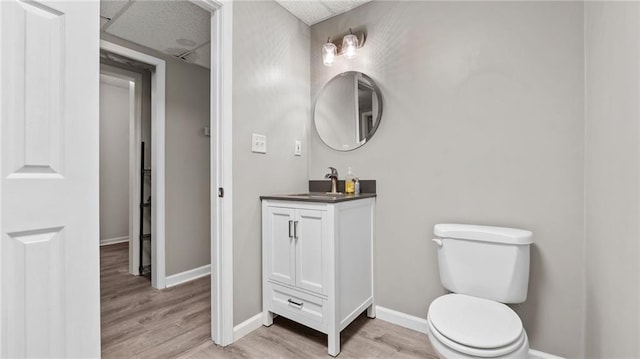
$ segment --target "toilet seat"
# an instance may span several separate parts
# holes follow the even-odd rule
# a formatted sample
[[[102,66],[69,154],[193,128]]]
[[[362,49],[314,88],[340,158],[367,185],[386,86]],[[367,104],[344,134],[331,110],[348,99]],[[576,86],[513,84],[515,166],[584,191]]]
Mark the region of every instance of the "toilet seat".
[[[440,297],[433,301],[429,307],[428,320],[429,329],[436,338],[443,344],[452,349],[465,354],[480,357],[497,357],[509,354],[519,349],[526,340],[526,334],[522,326],[522,322],[515,312],[505,305],[497,302],[475,297],[459,294],[449,294]]]

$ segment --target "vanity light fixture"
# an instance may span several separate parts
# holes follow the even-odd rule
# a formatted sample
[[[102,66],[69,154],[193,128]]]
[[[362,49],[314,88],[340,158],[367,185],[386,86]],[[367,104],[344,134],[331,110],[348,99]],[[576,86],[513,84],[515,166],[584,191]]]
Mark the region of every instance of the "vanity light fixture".
[[[329,38],[328,37],[327,43],[324,44],[322,50],[322,54],[323,62],[325,66],[331,66],[333,63],[337,54],[337,46],[329,40],[331,39]]]
[[[343,41],[342,48],[342,52],[348,60],[356,57],[356,53],[358,46],[358,39],[352,32],[350,28],[350,34],[344,36]]]
[[[357,32],[354,34],[350,28],[349,33],[343,37],[341,42],[332,42],[330,37],[328,38],[327,43],[323,44],[322,53],[323,64],[326,66],[331,66],[334,62],[337,56],[344,55],[344,58],[351,59],[357,56],[357,49],[363,46],[365,41],[366,36],[364,32]]]

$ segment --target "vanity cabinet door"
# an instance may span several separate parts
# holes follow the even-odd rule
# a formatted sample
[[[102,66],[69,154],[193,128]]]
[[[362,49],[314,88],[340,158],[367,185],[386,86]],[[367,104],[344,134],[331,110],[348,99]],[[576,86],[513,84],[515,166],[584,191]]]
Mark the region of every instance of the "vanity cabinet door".
[[[307,290],[321,294],[325,294],[325,283],[326,279],[324,273],[326,267],[325,263],[328,255],[327,250],[327,221],[325,220],[326,212],[318,210],[309,210],[299,209],[297,217],[297,222],[295,226],[296,238],[296,286]]]
[[[266,228],[268,232],[266,234],[269,239],[265,243],[266,247],[265,249],[267,257],[267,274],[269,279],[291,285],[295,285],[295,252],[294,225],[296,210],[291,208],[272,207],[268,207],[266,220],[267,220]]]

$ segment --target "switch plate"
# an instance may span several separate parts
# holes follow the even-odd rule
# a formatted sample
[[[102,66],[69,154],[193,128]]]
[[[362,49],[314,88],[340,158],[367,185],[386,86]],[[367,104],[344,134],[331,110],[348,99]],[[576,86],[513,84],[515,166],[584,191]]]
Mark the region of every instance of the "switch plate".
[[[252,146],[251,148],[252,152],[259,153],[265,153],[266,155],[266,136],[257,134],[252,134]]]
[[[300,140],[296,140],[295,142],[294,155],[297,156],[301,156],[301,142]]]

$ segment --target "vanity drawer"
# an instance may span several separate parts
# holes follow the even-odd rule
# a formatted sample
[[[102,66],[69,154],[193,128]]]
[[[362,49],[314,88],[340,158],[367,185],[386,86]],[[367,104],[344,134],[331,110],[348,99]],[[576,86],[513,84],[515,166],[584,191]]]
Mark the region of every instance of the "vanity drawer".
[[[268,287],[271,306],[270,311],[312,328],[326,333],[326,325],[325,320],[327,313],[326,301],[320,298],[277,284],[270,282]]]

